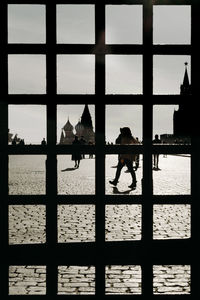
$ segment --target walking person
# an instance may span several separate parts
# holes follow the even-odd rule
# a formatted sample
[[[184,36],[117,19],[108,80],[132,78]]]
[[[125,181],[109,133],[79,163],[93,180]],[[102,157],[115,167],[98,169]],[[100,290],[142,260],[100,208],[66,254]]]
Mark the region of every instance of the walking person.
[[[135,161],[135,154],[119,154],[119,157],[115,178],[113,181],[109,181],[112,185],[117,186],[118,181],[120,177],[122,168],[126,165],[131,175],[132,179],[132,183],[133,184],[129,185],[129,188],[134,189],[136,188],[136,177],[135,172],[133,168],[133,161]],[[120,128],[120,132],[121,132],[119,140],[118,138],[118,143],[120,143],[122,145],[131,144],[135,144],[137,143],[136,139],[132,136],[131,131],[129,127],[123,127],[125,128]]]
[[[75,165],[74,168],[79,168],[80,162],[80,161],[82,158],[81,154],[77,152],[74,152],[72,155],[72,160],[75,161]],[[78,140],[78,136],[75,136],[75,138],[73,142],[71,143],[74,145],[80,145],[80,141]]]
[[[158,170],[159,170],[158,163],[159,165],[159,155],[160,154],[156,153],[154,154],[153,155],[153,169]],[[161,142],[161,141],[158,137],[158,133],[157,135],[156,133],[155,138],[152,142],[154,143],[152,144],[160,144]]]

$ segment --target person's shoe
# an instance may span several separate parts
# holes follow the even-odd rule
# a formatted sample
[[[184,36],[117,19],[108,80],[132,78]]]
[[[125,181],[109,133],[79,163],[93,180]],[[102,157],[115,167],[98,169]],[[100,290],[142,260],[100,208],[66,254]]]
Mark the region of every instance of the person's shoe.
[[[128,186],[128,187],[132,189],[136,189],[136,182],[133,182],[132,184]]]
[[[118,181],[114,180],[113,181],[109,181],[109,183],[115,186],[117,186]]]

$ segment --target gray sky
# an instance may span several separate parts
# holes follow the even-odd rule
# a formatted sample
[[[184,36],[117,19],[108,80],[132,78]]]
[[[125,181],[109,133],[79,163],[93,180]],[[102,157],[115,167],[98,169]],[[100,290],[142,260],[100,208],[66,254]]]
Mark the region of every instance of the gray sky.
[[[57,82],[59,94],[94,94],[95,60],[95,55],[57,55]],[[8,59],[9,83],[9,94],[46,94],[46,60],[44,55],[9,55]],[[86,43],[93,44],[95,40],[94,19],[94,5],[57,5],[57,43]],[[155,44],[189,44],[191,39],[191,21],[190,17],[191,13],[190,6],[161,6],[154,6],[153,24],[154,28],[153,36]],[[45,43],[45,5],[8,5],[8,43]],[[142,44],[142,5],[107,5],[106,10],[106,44]],[[111,55],[106,55],[106,94],[142,94],[142,56],[136,55]],[[179,55],[181,56],[154,56],[154,94],[179,94],[185,68],[183,63],[188,61],[188,72],[190,77],[190,56]],[[17,132],[27,140],[30,135],[24,131],[29,129],[34,142],[37,136],[33,138],[35,130],[31,129],[31,123],[38,127],[38,143],[42,137],[47,135],[44,127],[44,108],[40,107],[41,111],[36,113],[36,107],[10,106],[9,128],[13,133]],[[106,134],[109,140],[114,139],[124,119],[133,128],[133,135],[141,137],[141,113],[132,112],[132,118],[128,108],[123,105],[123,110],[116,106],[106,108],[107,118]],[[163,133],[170,133],[171,129],[174,106],[170,106],[164,110],[157,106],[154,125],[157,134],[163,129]],[[77,105],[75,110],[71,107],[69,116],[72,126],[76,124],[81,115]],[[64,110],[58,121],[58,132],[67,120],[69,114]],[[38,121],[29,122],[30,126],[27,127],[27,116],[31,116]],[[91,106],[91,114],[93,109]]]

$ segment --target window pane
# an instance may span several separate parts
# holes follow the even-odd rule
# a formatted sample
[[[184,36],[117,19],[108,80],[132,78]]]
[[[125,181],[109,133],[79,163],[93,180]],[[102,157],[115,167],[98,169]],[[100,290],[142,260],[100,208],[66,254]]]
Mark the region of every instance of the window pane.
[[[190,44],[191,40],[191,7],[189,6],[164,5],[160,6],[153,6],[153,40],[154,44]]]
[[[95,55],[57,55],[57,94],[95,94]]]
[[[95,205],[59,205],[58,208],[58,243],[89,242],[95,242]]]
[[[46,210],[45,206],[41,205],[9,205],[9,245],[16,244],[38,244],[46,242]]]
[[[184,74],[185,70],[184,65],[185,63],[189,65],[187,67],[188,71],[188,86],[189,86],[191,82],[190,77],[190,68],[191,64],[190,61],[191,60],[190,56],[182,55],[155,55],[153,61],[153,93],[156,94],[181,94],[181,85],[184,84]],[[191,88],[188,94],[186,95],[191,94]]]
[[[106,241],[120,241],[137,240],[141,240],[141,205],[107,205],[106,208],[106,231],[105,233],[106,237]]]
[[[45,182],[46,178],[45,171],[45,165],[46,155],[9,155],[9,195],[22,195],[45,194]]]
[[[154,276],[153,281],[153,293],[159,295],[157,294],[163,295],[163,294],[167,295],[171,294],[172,295],[186,294],[190,294],[191,278],[190,271],[191,273],[190,266],[188,265],[154,265],[153,268],[153,272]]]
[[[58,158],[58,194],[80,195],[83,194],[87,195],[91,194],[95,194],[95,159],[90,158],[89,154],[80,154],[79,152],[75,152],[70,155],[60,155],[56,158]]]
[[[9,94],[46,94],[46,55],[8,55],[8,76]]]
[[[142,6],[136,5],[107,5],[106,8],[106,43],[111,44],[142,44]]]
[[[153,189],[155,195],[177,195],[179,194],[184,195],[189,195],[191,192],[191,182],[190,184],[191,177],[190,173],[191,173],[191,158],[190,154],[186,154],[168,155],[162,154],[158,155],[154,154],[153,157]],[[157,164],[158,161],[158,166]]]
[[[107,55],[106,58],[106,94],[142,94],[142,55]]]
[[[141,144],[142,138],[142,105],[106,105],[106,140],[107,144],[115,144],[116,140],[120,133],[120,129],[124,127],[129,127],[134,138]]]
[[[76,135],[77,136],[82,145],[83,144],[90,145],[95,145],[95,106],[93,105],[57,105],[57,143],[62,145],[69,144],[69,145],[73,143]]]
[[[141,267],[136,265],[113,265],[109,266],[106,266],[105,270],[106,272],[105,276],[106,282],[106,293],[107,295],[124,294],[141,294],[141,282],[142,280]]]
[[[25,5],[19,4],[21,5],[8,5],[8,43],[46,43],[46,35],[45,5]]]
[[[46,266],[34,266],[30,265],[26,266],[16,265],[18,266],[9,266],[9,295],[45,295],[46,293]]]
[[[133,195],[138,195],[142,193],[142,187],[141,185],[143,165],[143,156],[139,153],[134,154],[130,154],[108,155],[106,155],[106,194],[110,194]],[[132,184],[136,184],[133,187]]]
[[[191,206],[189,205],[154,205],[154,212],[153,218],[154,222],[153,227],[153,238],[156,239],[183,239],[190,238],[191,236]]]
[[[95,267],[91,266],[59,266],[58,269],[58,294],[61,295],[94,295],[95,293]]]
[[[95,22],[94,9],[94,5],[57,5],[57,43],[68,43],[72,44],[76,43],[81,44],[95,44]]]
[[[189,105],[182,104],[178,105],[154,105],[153,110],[153,132],[154,136],[153,138],[154,140],[157,133],[162,144],[191,144],[192,128],[191,122],[186,122],[187,119],[191,120],[192,116],[192,109]]]
[[[42,140],[46,140],[46,106],[34,105],[9,105],[8,109],[9,117],[8,115],[9,124],[8,143],[13,145],[17,145],[23,141],[25,145],[30,144],[41,144]]]

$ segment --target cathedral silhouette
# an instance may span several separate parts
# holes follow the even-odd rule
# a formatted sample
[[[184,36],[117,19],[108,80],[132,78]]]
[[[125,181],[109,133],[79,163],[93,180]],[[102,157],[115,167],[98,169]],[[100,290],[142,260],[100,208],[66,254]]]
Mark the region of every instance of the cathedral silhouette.
[[[80,121],[76,124],[75,128],[75,135],[73,131],[74,129],[74,128],[72,124],[70,122],[68,117],[68,120],[62,129],[60,140],[60,144],[72,144],[76,135],[78,138],[84,140],[86,145],[87,144],[94,144],[95,142],[95,134],[93,128],[92,120],[88,105],[86,104],[83,111]]]
[[[160,138],[162,142],[167,143],[184,143],[189,144],[191,141],[192,131],[192,127],[190,119],[192,115],[192,108],[187,104],[181,103],[183,104],[179,104],[179,106],[178,110],[175,110],[173,116],[173,134],[164,134],[160,135]],[[183,96],[190,96],[192,93],[192,89],[189,80],[187,67],[188,63],[186,61],[185,66],[185,71],[183,80],[183,84],[181,84],[180,89],[180,95]]]

